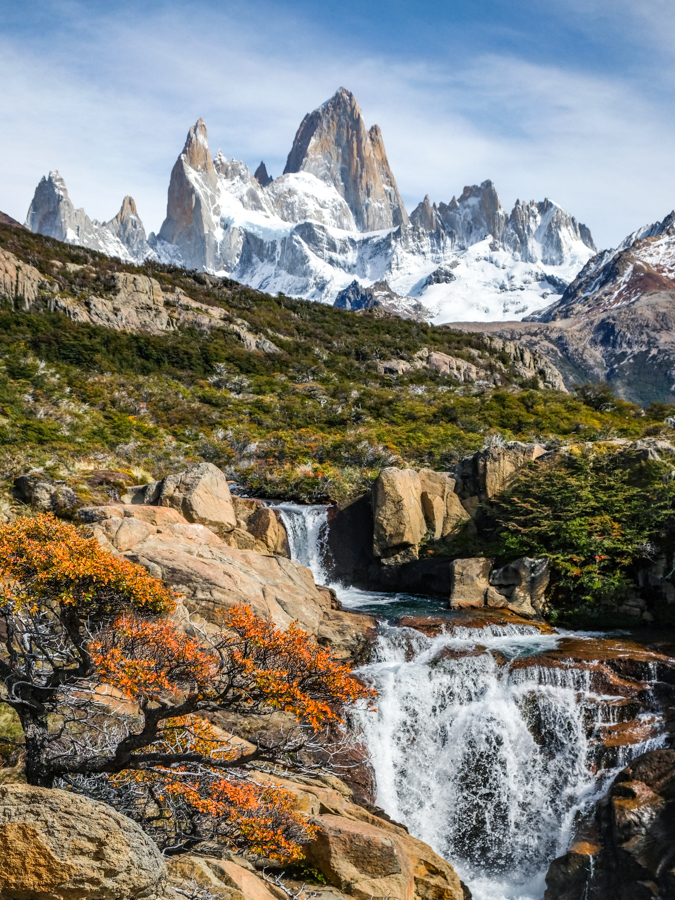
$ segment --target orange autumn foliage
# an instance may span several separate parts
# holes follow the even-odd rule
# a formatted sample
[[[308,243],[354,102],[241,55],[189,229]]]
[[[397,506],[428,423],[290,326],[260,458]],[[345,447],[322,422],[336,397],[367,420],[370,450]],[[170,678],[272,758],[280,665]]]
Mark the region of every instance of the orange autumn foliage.
[[[254,855],[289,862],[304,858],[301,845],[315,837],[317,828],[296,812],[296,800],[293,794],[280,786],[256,783],[240,776],[227,776],[206,764],[195,774],[187,766],[155,767],[152,771],[124,772],[114,778],[118,784],[131,783],[150,787],[162,812],[155,820],[155,828],[161,828],[163,819],[168,829],[176,826],[171,820],[180,815],[177,804],[190,807],[193,813],[212,820],[213,836],[233,850],[244,848]],[[182,755],[195,752],[213,760],[237,757],[237,747],[220,738],[209,723],[199,717],[188,716],[166,721],[162,727],[159,741],[155,745],[158,751],[171,752],[178,759]]]
[[[296,811],[294,796],[279,786],[259,783],[255,768],[281,765],[286,772],[315,770],[330,758],[346,706],[375,696],[355,676],[294,623],[284,632],[254,614],[249,606],[238,606],[223,615],[223,629],[217,634],[189,634],[165,615],[175,610],[176,596],[141,567],[107,552],[74,526],[47,515],[21,518],[0,528],[0,676],[5,686],[2,701],[18,712],[24,730],[27,782],[48,787],[59,784],[104,801],[133,818],[165,849],[191,848],[203,841],[218,840],[239,851],[287,861],[302,858],[302,846],[315,835],[313,827]],[[251,736],[252,744],[235,744],[200,716],[209,713],[259,714],[276,710],[291,713],[299,724]],[[110,685],[134,701],[125,710],[99,702]]]
[[[328,723],[340,720],[343,705],[374,698],[374,692],[356,679],[348,666],[339,663],[309,635],[293,623],[285,632],[254,614],[250,607],[238,605],[223,615],[224,631],[211,638],[210,646],[205,646],[168,621],[138,620],[125,614],[93,642],[90,651],[101,678],[123,691],[131,698],[145,704],[179,693],[188,695],[197,703],[211,701],[246,711],[247,707],[264,707],[284,710],[307,722],[316,730]]]
[[[35,610],[46,604],[56,603],[71,607],[84,614],[109,615],[122,608],[129,607],[148,613],[160,613],[172,610],[176,602],[174,594],[141,568],[104,550],[95,538],[87,538],[73,525],[45,513],[34,517],[20,517],[13,522],[0,527],[0,601],[11,602],[18,609],[25,607]]]

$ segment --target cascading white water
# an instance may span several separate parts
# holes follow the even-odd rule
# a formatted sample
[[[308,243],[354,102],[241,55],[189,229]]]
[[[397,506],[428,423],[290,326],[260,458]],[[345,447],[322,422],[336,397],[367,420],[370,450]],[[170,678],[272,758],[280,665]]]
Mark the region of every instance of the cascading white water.
[[[327,519],[327,506],[303,506],[289,502],[271,503],[273,508],[279,511],[288,535],[292,559],[309,568],[317,584],[326,584],[329,580],[323,564]]]
[[[547,863],[567,849],[579,810],[587,809],[602,791],[611,773],[595,775],[593,732],[617,716],[611,698],[593,695],[588,669],[527,664],[526,657],[556,648],[562,634],[541,634],[536,627],[517,625],[471,628],[456,626],[436,637],[382,623],[371,662],[359,671],[378,689],[377,711],[360,710],[357,714],[375,774],[378,805],[453,864],[477,900],[542,900]],[[293,558],[309,567],[320,584],[328,581],[322,558],[326,539],[326,508],[278,504],[288,532]],[[334,585],[346,607],[396,615],[397,595],[377,594]],[[622,748],[617,762],[622,766],[639,753],[660,743],[658,739]]]

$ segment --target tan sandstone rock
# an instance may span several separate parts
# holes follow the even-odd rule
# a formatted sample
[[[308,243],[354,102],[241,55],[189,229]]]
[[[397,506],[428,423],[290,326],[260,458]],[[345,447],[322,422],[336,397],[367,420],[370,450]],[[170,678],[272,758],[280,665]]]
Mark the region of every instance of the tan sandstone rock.
[[[232,497],[237,524],[231,535],[234,540],[234,545],[239,549],[271,554],[290,558],[291,554],[287,533],[278,513],[274,510],[266,507],[262,501],[248,498]]]
[[[461,460],[456,470],[457,484],[457,493],[462,501],[468,501],[475,498],[477,502],[485,502],[491,500],[508,487],[511,480],[518,471],[530,462],[536,460],[546,452],[542,445],[513,441],[500,446],[489,447]]]
[[[421,487],[418,473],[414,470],[389,467],[382,470],[373,486],[374,540],[373,548],[376,556],[391,556],[400,551],[417,546],[428,530],[421,502]]]
[[[465,360],[436,351],[428,354],[426,358],[426,366],[435,370],[443,374],[449,375],[461,382],[475,382],[479,377],[479,370],[475,365]]]
[[[527,617],[533,617],[542,613],[546,606],[546,591],[550,578],[550,565],[545,558],[520,558],[509,564],[492,572],[490,576],[490,588],[487,595],[487,605],[493,607],[505,607],[518,614]]]
[[[445,473],[423,468],[419,473],[422,506],[429,531],[435,540],[448,538],[454,533],[460,524],[468,519],[469,515],[455,492],[456,483],[454,478]]]
[[[219,533],[232,531],[236,527],[237,521],[226,477],[216,466],[210,463],[200,463],[181,473],[167,476],[162,482],[158,502],[158,506],[168,506],[178,510],[188,522],[201,524]]]
[[[316,840],[305,847],[307,862],[321,871],[330,883],[348,896],[363,900],[384,900],[387,896],[392,900],[464,900],[465,896],[462,885],[453,868],[424,843],[410,836],[402,826],[376,815],[354,802],[352,790],[335,776],[307,777],[284,779],[262,773],[257,777],[262,782],[280,784],[295,795],[299,811],[318,827],[319,832]]]
[[[489,587],[489,579],[492,560],[484,558],[467,558],[454,560],[451,567],[452,579],[452,587],[449,604],[452,609],[476,608],[483,607],[485,603],[486,593]]]
[[[315,585],[311,571],[288,558],[235,549],[202,524],[189,523],[172,508],[131,506],[107,506],[83,509],[81,518],[90,524],[92,532],[106,549],[120,553],[145,567],[152,574],[183,595],[187,611],[213,626],[220,625],[222,612],[237,604],[249,604],[255,613],[274,622],[278,627],[286,628],[294,621],[330,646],[336,655],[360,660],[367,651],[375,622],[369,617],[337,610],[330,590]],[[180,521],[166,521],[167,515]],[[151,521],[156,515],[159,522],[155,525]]]
[[[0,900],[120,900],[164,900],[167,875],[166,866],[158,849],[136,824],[107,806],[61,790],[19,785],[0,785]]]

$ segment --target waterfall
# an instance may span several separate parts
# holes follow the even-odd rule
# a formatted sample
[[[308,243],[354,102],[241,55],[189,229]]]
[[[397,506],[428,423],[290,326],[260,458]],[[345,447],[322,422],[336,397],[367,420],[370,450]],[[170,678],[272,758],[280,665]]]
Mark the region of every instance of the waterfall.
[[[328,584],[328,576],[324,567],[323,559],[327,532],[327,507],[323,505],[303,506],[290,502],[272,503],[272,508],[278,510],[287,532],[292,559],[309,568],[317,584]]]
[[[544,634],[531,625],[465,627],[448,619],[448,629],[435,637],[382,621],[370,663],[358,671],[378,689],[377,711],[358,710],[356,716],[374,769],[378,805],[452,863],[477,900],[542,900],[549,861],[567,850],[579,817],[603,792],[616,770],[601,771],[601,729],[618,721],[617,698],[594,694],[589,669],[547,660],[546,653],[556,647],[565,634]],[[293,558],[310,568],[318,584],[329,581],[322,561],[327,533],[327,508],[276,503],[287,529]],[[367,592],[334,584],[345,607],[386,617],[400,615],[403,595]],[[623,767],[636,755],[662,743],[662,736],[616,749],[612,765]],[[427,601],[427,612],[443,613],[438,601]]]
[[[607,719],[605,703],[612,701],[592,693],[588,670],[512,663],[556,647],[560,634],[543,635],[533,626],[457,628],[432,638],[411,629],[382,624],[372,661],[359,671],[378,688],[377,712],[359,711],[359,718],[376,777],[378,805],[453,864],[477,900],[541,900],[545,889],[544,878],[550,860],[567,850],[578,814],[599,797],[612,773],[595,774],[593,730]],[[658,739],[623,749],[629,758],[658,743]]]

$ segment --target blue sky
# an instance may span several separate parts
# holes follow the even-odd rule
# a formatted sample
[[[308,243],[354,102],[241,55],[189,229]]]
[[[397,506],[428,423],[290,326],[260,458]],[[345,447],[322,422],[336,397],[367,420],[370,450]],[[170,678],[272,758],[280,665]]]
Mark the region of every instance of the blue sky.
[[[23,221],[37,181],[52,167],[62,172],[74,203],[101,220],[114,216],[126,192],[134,196],[148,231],[158,229],[164,215],[169,174],[190,125],[201,115],[207,123],[211,147],[255,166],[263,158],[272,174],[280,174],[300,119],[343,85],[355,92],[368,125],[379,123],[398,186],[410,210],[425,194],[446,202],[466,185],[492,178],[507,209],[517,199],[553,198],[590,227],[599,246],[612,246],[641,224],[663,218],[675,205],[675,4],[670,0],[455,0],[410,3],[399,0],[343,0],[339,3],[200,0],[180,3],[169,0],[32,0],[31,4],[0,1],[0,208]]]

